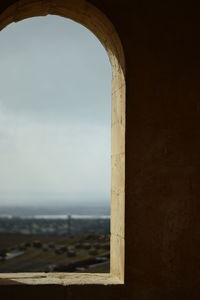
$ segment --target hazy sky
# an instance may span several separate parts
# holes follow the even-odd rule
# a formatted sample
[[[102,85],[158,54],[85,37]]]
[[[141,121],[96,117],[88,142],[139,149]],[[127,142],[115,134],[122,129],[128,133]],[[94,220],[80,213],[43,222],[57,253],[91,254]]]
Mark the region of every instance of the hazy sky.
[[[96,203],[110,202],[110,140],[111,106],[111,68],[107,54],[103,47],[94,35],[81,25],[70,20],[55,16],[47,16],[28,19],[18,23],[13,23],[0,32],[0,205],[13,204],[45,204],[53,202],[62,203],[92,201]]]

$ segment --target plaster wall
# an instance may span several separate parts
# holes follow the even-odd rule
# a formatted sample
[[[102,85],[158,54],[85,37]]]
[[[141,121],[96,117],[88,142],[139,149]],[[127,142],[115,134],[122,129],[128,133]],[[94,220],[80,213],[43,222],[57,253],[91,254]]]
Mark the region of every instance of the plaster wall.
[[[126,98],[126,216],[125,285],[113,286],[100,286],[90,285],[65,287],[61,286],[0,286],[0,299],[74,299],[116,299],[156,300],[161,299],[192,300],[200,298],[200,173],[200,77],[199,73],[200,65],[200,46],[199,39],[200,19],[194,6],[187,1],[187,4],[169,1],[89,0],[108,17],[115,27],[119,35],[124,49],[126,64],[126,81],[127,87]],[[16,1],[12,0],[0,0],[0,12]]]

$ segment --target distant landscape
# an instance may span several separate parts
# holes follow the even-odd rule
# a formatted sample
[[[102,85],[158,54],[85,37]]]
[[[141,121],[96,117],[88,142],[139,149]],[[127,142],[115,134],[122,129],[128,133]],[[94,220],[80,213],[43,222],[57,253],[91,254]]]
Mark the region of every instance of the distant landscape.
[[[110,264],[110,213],[108,207],[64,207],[60,208],[30,207],[9,207],[4,207],[0,208],[0,273],[19,272],[109,272]]]

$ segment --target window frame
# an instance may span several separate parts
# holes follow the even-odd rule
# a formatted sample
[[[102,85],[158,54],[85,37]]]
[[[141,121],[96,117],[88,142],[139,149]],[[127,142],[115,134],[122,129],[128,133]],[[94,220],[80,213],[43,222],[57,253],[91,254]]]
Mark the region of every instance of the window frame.
[[[0,16],[0,31],[11,23],[20,21],[24,19],[36,16],[45,16],[49,14],[56,15],[71,19],[81,24],[91,30],[104,46],[108,54],[112,68],[112,114],[111,137],[111,241],[110,239],[111,246],[110,273],[103,274],[99,273],[6,273],[0,274],[0,284],[31,284],[29,285],[48,284],[70,285],[79,284],[124,284],[125,237],[125,87],[125,62],[122,45],[115,29],[112,24],[102,12],[86,1],[62,0],[56,0],[52,1],[46,0],[20,0],[6,9]]]

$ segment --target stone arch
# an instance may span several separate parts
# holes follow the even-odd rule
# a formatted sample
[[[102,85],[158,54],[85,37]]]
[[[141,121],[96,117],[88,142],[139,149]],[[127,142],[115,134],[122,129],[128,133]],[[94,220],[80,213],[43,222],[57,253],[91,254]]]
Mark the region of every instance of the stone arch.
[[[14,274],[5,275],[0,275],[0,279],[4,278],[9,279],[15,277],[15,281],[33,284],[61,283],[60,284],[96,283],[101,284],[115,283],[119,284],[124,282],[124,238],[125,192],[125,62],[123,50],[119,37],[113,25],[103,13],[94,6],[84,0],[21,0],[16,2],[5,10],[0,16],[0,31],[11,23],[20,21],[27,18],[38,16],[45,16],[49,14],[56,15],[71,19],[81,24],[91,30],[104,46],[108,54],[112,68],[112,125],[111,134],[112,138],[111,147],[111,167],[112,171],[111,196],[111,269],[110,274],[87,274],[87,276],[82,274],[68,274],[64,275],[54,274],[45,274],[41,273],[37,274],[30,273],[25,275],[23,273],[23,279],[20,279],[20,274],[14,276]]]

